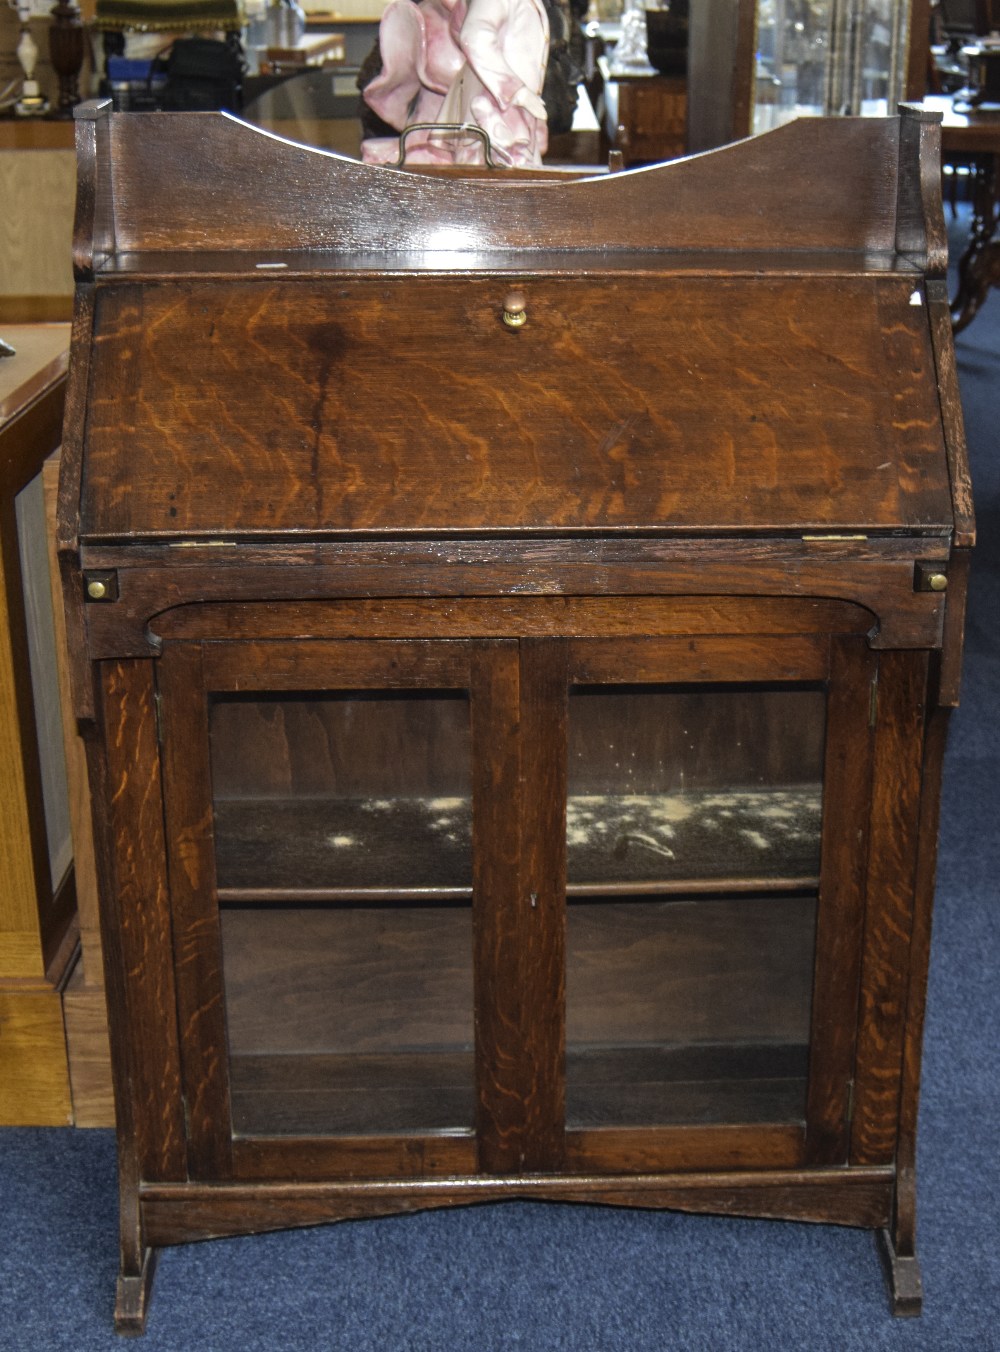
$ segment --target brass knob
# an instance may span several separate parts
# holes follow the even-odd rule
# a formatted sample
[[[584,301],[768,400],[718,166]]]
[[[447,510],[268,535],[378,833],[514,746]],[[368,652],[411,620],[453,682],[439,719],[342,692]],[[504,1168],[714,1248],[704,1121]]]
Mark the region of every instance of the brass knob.
[[[503,322],[508,328],[516,330],[522,327],[526,321],[526,301],[523,292],[516,290],[510,292],[504,297],[503,306]]]
[[[930,590],[934,592],[942,592],[947,589],[948,583],[947,575],[943,573],[933,573],[928,576],[927,583]]]
[[[105,598],[107,594],[107,584],[99,580],[90,580],[87,585],[87,594],[91,599],[98,600]]]

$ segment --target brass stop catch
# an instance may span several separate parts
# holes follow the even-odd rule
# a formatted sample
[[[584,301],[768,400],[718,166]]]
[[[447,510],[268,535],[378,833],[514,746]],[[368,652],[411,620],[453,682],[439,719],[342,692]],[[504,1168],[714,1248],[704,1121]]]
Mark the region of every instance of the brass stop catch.
[[[947,561],[917,561],[915,565],[914,587],[917,592],[944,592],[948,587]]]

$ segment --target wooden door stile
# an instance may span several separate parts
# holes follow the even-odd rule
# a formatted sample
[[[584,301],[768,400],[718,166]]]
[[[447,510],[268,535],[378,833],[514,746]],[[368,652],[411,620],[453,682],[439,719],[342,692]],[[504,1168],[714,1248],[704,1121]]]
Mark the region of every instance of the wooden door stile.
[[[543,1165],[561,1146],[561,1068],[551,1042],[551,1017],[539,1007],[539,984],[545,985],[544,950],[539,951],[539,904],[548,923],[553,902],[550,892],[543,899],[522,861],[529,829],[524,795],[534,793],[527,767],[538,751],[531,747],[531,734],[540,733],[547,748],[551,745],[544,731],[531,723],[532,705],[517,641],[476,644],[473,662],[473,821],[477,1116],[480,1172],[502,1175],[517,1174]],[[542,1014],[538,1031],[530,1025],[534,1014]]]
[[[207,700],[200,643],[169,646],[158,663],[158,685],[161,707],[168,862],[171,886],[174,954],[191,1178],[230,1177],[232,1172],[230,1087],[223,988],[221,937],[217,903]]]
[[[567,727],[567,645],[561,640],[528,638],[520,641],[521,680],[519,725],[521,748],[521,871],[518,892],[519,965],[522,1006],[522,1086],[525,1139],[521,1172],[557,1171],[563,1166],[565,1111],[565,1018]]]
[[[816,1165],[845,1163],[848,1159],[851,1099],[864,916],[874,729],[872,718],[878,660],[862,638],[841,638],[833,640],[828,694],[821,865],[817,920],[806,1151],[806,1162]]]
[[[876,726],[866,899],[864,957],[862,966],[850,1163],[862,1165],[890,1163],[896,1155],[911,936],[913,924],[929,659],[925,652],[890,652],[879,655]]]

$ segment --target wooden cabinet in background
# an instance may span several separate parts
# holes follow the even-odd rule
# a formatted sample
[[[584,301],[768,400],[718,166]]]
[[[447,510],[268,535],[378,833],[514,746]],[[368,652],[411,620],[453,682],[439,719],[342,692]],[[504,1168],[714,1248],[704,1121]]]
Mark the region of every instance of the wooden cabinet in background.
[[[61,433],[69,335],[65,326],[8,326],[3,332],[18,355],[0,360],[0,538],[2,545],[0,600],[0,1124],[65,1125],[72,1117],[61,996],[76,954],[77,935],[72,846],[63,754],[41,472],[47,456],[58,446]]]
[[[0,1125],[114,1125],[97,907],[97,889],[84,750],[76,731],[66,667],[62,598],[55,555],[56,498],[69,336],[68,325],[7,325],[1,330],[17,353],[0,361],[0,452],[3,474],[3,590],[0,596],[0,974]]]
[[[504,1198],[556,1199],[841,1223],[881,1233],[897,1313],[919,1312],[915,1241],[915,1126],[944,721],[957,696],[971,513],[945,283],[935,121],[922,116],[807,121],[698,159],[576,182],[509,174],[444,177],[368,167],[272,140],[231,119],[201,115],[113,115],[95,104],[78,121],[82,184],[76,242],[79,284],[59,527],[78,716],[88,730],[122,1168],[118,1327],[141,1330],[157,1248],[193,1239]]]
[[[620,149],[625,165],[674,159],[686,154],[687,84],[684,77],[669,77],[650,72],[641,74],[613,72],[608,69],[606,80],[614,91],[616,100],[615,125],[608,128],[609,139],[614,149]]]
[[[0,233],[0,325],[69,320],[72,312],[73,282],[71,249],[75,186],[75,165],[71,124],[28,119],[0,120],[0,200],[4,205],[3,227]]]

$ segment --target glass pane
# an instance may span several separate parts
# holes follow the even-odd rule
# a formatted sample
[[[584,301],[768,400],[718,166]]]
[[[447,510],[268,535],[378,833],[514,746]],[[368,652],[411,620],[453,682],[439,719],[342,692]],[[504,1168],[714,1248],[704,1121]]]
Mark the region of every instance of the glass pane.
[[[390,692],[363,692],[216,698],[211,705],[211,753],[219,894],[253,892],[258,898],[271,892],[405,895],[427,891],[471,895],[471,749],[468,698],[463,692]]]
[[[237,1135],[349,1135],[472,1130],[474,1109],[471,884],[471,740],[468,696],[454,691],[359,691],[215,697],[210,704],[211,770],[234,1128]]]
[[[581,687],[571,692],[569,735],[567,1002],[567,1124],[571,1127],[796,1121],[805,1115],[820,845],[825,696],[821,688],[644,687]]]
[[[800,887],[818,878],[825,698],[819,690],[622,687],[576,687],[570,697],[567,842],[570,891],[599,891],[609,886],[660,890],[668,883],[684,888],[695,882],[746,889],[777,880]]]
[[[567,938],[567,1126],[574,1127],[794,1121],[804,1117],[816,914],[813,896],[723,899],[576,901],[569,906]]]
[[[756,81],[753,132],[760,133],[803,115],[817,115],[827,111],[831,67],[835,0],[758,0],[757,23]]]
[[[54,899],[73,862],[69,793],[64,747],[53,609],[43,477],[40,473],[15,496],[16,532],[20,558],[30,673],[49,864]]]
[[[893,111],[905,92],[905,70],[910,6],[897,0],[758,0],[754,133],[764,132],[797,116],[822,114],[881,115]]]
[[[308,907],[227,907],[222,910],[223,962],[229,1042],[233,1127],[236,1135],[367,1135],[471,1129],[474,1121],[474,1093],[471,907],[466,904],[393,906],[384,904]]]

